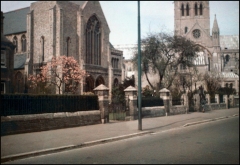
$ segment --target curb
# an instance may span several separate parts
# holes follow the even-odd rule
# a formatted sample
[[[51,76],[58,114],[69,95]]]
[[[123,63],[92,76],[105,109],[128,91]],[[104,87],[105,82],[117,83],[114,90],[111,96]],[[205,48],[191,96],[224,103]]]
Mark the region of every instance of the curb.
[[[208,122],[220,120],[225,119],[230,117],[234,117],[239,115],[237,114],[233,114],[235,115],[222,117],[212,119],[204,120],[196,122],[188,123],[182,126],[184,127],[198,124]]]
[[[59,152],[71,149],[83,148],[84,147],[91,146],[108,142],[111,142],[125,139],[137,136],[139,136],[147,134],[154,133],[151,131],[142,131],[144,132],[130,134],[126,135],[109,138],[97,140],[95,141],[85,142],[81,144],[77,145],[70,145],[62,147],[53,148],[41,150],[30,152],[29,152],[18,154],[7,156],[1,157],[1,163],[2,163],[19,159],[21,159],[36,156],[48,154],[56,152]]]

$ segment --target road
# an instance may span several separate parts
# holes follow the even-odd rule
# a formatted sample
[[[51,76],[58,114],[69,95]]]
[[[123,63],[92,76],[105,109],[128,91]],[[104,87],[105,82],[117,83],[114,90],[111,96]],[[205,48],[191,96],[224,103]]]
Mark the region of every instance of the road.
[[[117,164],[115,163],[122,164],[130,163],[139,164],[184,164],[212,164],[210,163],[219,164],[239,164],[239,116],[217,121],[173,129],[132,138],[119,141],[106,143],[84,148],[76,149],[52,154],[44,155],[5,163],[8,164],[36,164],[79,164]]]

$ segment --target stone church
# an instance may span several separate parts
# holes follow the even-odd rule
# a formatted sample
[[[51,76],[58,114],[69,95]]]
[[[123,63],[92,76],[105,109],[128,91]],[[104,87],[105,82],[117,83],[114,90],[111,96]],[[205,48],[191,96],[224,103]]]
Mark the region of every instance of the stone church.
[[[223,87],[227,85],[232,85],[236,90],[239,94],[239,35],[220,35],[220,28],[217,21],[217,17],[215,14],[213,25],[210,25],[210,10],[209,1],[174,1],[174,31],[175,35],[180,35],[190,39],[203,48],[203,51],[198,54],[199,56],[194,60],[194,64],[196,65],[198,70],[202,73],[206,71],[213,71],[220,72],[224,78],[224,80],[221,85]],[[130,60],[124,60],[126,71],[125,75],[129,76],[133,75],[137,78],[137,71],[133,71],[133,66]],[[142,76],[142,86],[144,87],[148,84],[145,76]],[[155,81],[156,77],[155,75],[149,75],[149,79],[153,82],[158,82],[158,80]],[[131,48],[125,45],[125,49],[117,48],[123,51],[126,51]],[[202,85],[201,81],[197,86]],[[135,47],[131,45],[132,48]]]
[[[113,86],[122,82],[122,67],[123,55],[122,51],[115,49],[109,41],[110,29],[101,7],[99,1],[38,1],[33,3],[28,7],[4,13],[3,29],[3,33],[8,40],[12,41],[15,46],[14,53],[14,65],[13,88],[12,92],[23,93],[25,89],[26,77],[30,74],[34,74],[38,73],[41,66],[51,61],[51,58],[64,55],[69,56],[73,56],[79,63],[82,69],[86,70],[88,75],[81,85],[79,93],[88,92],[93,92],[94,88],[101,84],[103,84],[108,87],[110,93]]]

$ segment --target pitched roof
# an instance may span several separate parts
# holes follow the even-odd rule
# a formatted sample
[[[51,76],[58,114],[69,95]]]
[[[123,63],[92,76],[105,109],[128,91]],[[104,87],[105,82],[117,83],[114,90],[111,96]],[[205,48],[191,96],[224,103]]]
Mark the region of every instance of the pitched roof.
[[[25,62],[26,62],[27,54],[16,54],[18,55],[14,55],[14,69],[20,69],[24,68]]]
[[[224,48],[231,49],[239,49],[239,35],[222,35],[224,36],[220,36],[220,45],[221,49],[226,49]]]
[[[3,31],[4,29],[3,34],[6,35],[15,33],[24,32],[27,30],[27,23],[26,25],[27,18],[27,14],[30,10],[30,7],[25,7],[27,8],[23,8],[8,12],[7,12],[3,14],[4,16]]]
[[[87,1],[69,1],[78,5],[82,8],[83,6]]]

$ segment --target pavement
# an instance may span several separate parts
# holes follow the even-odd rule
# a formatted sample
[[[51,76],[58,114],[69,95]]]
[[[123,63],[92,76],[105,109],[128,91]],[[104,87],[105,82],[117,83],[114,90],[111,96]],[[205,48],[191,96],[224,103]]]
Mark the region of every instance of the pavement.
[[[1,163],[5,162],[34,156],[47,154],[71,149],[78,148],[124,139],[153,133],[160,132],[172,129],[188,127],[189,126],[208,122],[212,122],[217,120],[221,120],[233,117],[239,117],[239,108],[232,108],[228,109],[225,109],[208,111],[204,113],[200,112],[190,112],[187,114],[182,114],[170,116],[166,116],[150,118],[142,118],[142,130],[138,130],[138,120],[130,121],[110,121],[109,123],[84,126],[69,128],[45,131],[2,136],[1,137]]]

